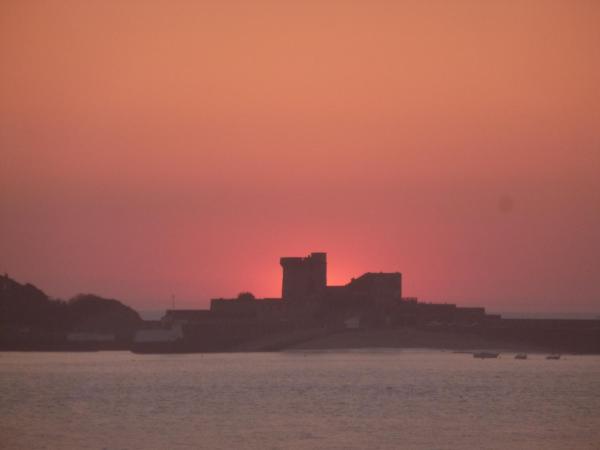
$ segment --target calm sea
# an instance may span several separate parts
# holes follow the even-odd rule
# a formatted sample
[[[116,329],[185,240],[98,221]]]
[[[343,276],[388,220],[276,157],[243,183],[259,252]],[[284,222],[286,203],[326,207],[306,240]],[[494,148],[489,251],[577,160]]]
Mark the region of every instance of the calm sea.
[[[523,362],[506,353],[496,360],[476,360],[470,355],[435,351],[368,351],[184,355],[136,355],[126,352],[70,353],[0,353],[0,447],[11,449],[174,449],[182,448],[239,449],[600,449],[600,356],[567,356],[558,361],[546,361],[543,355],[532,355]]]

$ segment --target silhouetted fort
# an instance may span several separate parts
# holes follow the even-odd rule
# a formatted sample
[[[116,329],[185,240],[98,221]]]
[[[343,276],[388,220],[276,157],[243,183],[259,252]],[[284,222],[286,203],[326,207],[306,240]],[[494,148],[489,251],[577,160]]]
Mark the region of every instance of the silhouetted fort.
[[[5,276],[0,279],[0,349],[26,350],[97,349],[130,349],[140,352],[193,352],[275,350],[327,335],[362,330],[413,330],[418,333],[439,332],[430,345],[445,346],[442,339],[459,336],[467,347],[478,342],[493,342],[511,345],[522,345],[559,351],[600,353],[600,320],[502,319],[500,315],[488,314],[483,307],[462,307],[446,303],[423,303],[412,297],[403,297],[401,272],[366,273],[341,286],[327,285],[327,253],[312,253],[305,257],[284,257],[279,260],[283,271],[281,298],[256,298],[249,292],[240,293],[236,298],[212,298],[209,310],[167,310],[160,321],[142,321],[136,313],[117,301],[90,296],[82,296],[65,303],[53,301],[32,285],[21,285]]]
[[[499,316],[486,314],[484,308],[462,308],[452,304],[440,304],[418,303],[416,298],[402,298],[402,275],[398,272],[366,273],[342,286],[327,286],[327,260],[326,253],[312,253],[305,257],[283,257],[279,260],[283,270],[281,298],[266,298],[258,299],[249,293],[242,293],[236,298],[226,299],[222,298],[212,299],[210,311],[196,310],[168,310],[163,320],[170,322],[188,323],[204,319],[245,318],[268,322],[297,322],[307,323],[312,321],[329,325],[339,325],[343,322],[357,323],[361,326],[404,324],[416,323],[420,321],[439,321],[469,322],[498,319]]]
[[[326,253],[313,253],[306,257],[284,257],[279,260],[283,269],[282,286],[282,298],[255,299],[250,293],[241,294],[235,299],[212,299],[210,312],[220,316],[252,317],[262,320],[284,320],[290,322],[308,322],[312,320],[329,323],[333,320],[346,319],[350,316],[364,316],[364,321],[368,312],[373,321],[378,316],[383,317],[385,312],[389,312],[402,301],[401,290],[402,279],[400,273],[367,273],[343,286],[327,286],[327,264]],[[190,311],[167,311],[167,318],[176,313],[181,319],[194,312]]]
[[[298,342],[320,335],[362,329],[384,329],[405,328],[448,331],[491,339],[500,339],[544,347],[571,349],[579,351],[598,351],[597,339],[600,321],[502,319],[499,314],[487,314],[483,307],[462,307],[447,303],[422,303],[413,297],[402,297],[402,274],[398,272],[366,273],[341,286],[327,285],[327,253],[312,253],[305,257],[281,257],[280,263],[283,270],[281,298],[256,298],[250,293],[241,293],[235,298],[219,298],[211,300],[210,310],[168,310],[160,322],[161,326],[172,329],[179,327],[181,337],[190,347],[216,351],[229,349],[246,350],[251,348],[264,350],[282,348],[293,343],[295,338]],[[267,338],[261,346],[245,347],[246,342],[276,335],[287,336],[277,344]]]
[[[281,257],[280,263],[283,270],[281,298],[256,298],[250,293],[242,293],[235,298],[217,298],[211,300],[210,310],[167,310],[160,323],[167,330],[179,329],[179,337],[191,345],[209,349],[227,349],[239,343],[269,335],[295,331],[302,336],[303,330],[320,330],[324,332],[357,329],[449,323],[470,326],[500,319],[500,315],[487,315],[484,308],[458,307],[453,304],[434,304],[417,302],[417,298],[402,298],[402,276],[400,272],[382,273],[366,273],[342,286],[327,286],[327,253],[313,253],[305,257]],[[138,349],[152,346],[154,332],[157,343],[167,331],[148,330],[142,333],[144,342]]]

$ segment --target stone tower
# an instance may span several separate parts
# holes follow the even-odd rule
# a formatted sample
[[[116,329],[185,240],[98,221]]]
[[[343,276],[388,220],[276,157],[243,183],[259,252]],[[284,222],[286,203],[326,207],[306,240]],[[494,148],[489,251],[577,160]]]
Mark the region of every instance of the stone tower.
[[[280,263],[283,269],[282,296],[283,300],[298,301],[305,301],[314,298],[320,294],[325,290],[327,283],[326,253],[312,253],[306,257],[284,257],[280,259]]]

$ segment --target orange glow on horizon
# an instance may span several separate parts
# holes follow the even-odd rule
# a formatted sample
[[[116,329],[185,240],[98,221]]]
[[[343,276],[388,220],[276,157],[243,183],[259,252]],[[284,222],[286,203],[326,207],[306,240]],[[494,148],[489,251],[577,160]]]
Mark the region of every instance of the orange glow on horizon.
[[[174,292],[181,303],[206,307],[210,298],[252,291],[258,296],[279,296],[281,287],[280,257],[327,251],[329,260],[329,284],[343,284],[367,271],[401,271],[406,296],[484,306],[499,310],[599,311],[600,287],[596,258],[600,251],[600,178],[600,89],[600,3],[584,0],[503,2],[449,1],[202,2],[154,0],[143,2],[52,0],[45,2],[4,1],[0,7],[0,143],[3,164],[0,168],[0,270],[63,298],[87,291],[121,299],[139,309],[163,306]]]

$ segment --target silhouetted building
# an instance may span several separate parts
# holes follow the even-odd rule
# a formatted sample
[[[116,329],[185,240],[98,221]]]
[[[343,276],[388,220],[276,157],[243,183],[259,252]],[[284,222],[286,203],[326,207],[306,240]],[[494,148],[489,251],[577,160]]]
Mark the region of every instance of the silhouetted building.
[[[399,272],[387,273],[366,273],[342,286],[327,286],[327,270],[326,253],[313,253],[305,257],[284,257],[279,260],[283,270],[281,299],[257,299],[250,293],[240,294],[237,298],[227,299],[220,298],[211,300],[211,312],[219,315],[252,317],[262,321],[283,321],[310,322],[316,319],[322,321],[328,317],[335,317],[338,321],[353,315],[365,316],[367,312],[381,314],[394,308],[397,303],[402,301],[402,277]]]
[[[239,296],[236,298],[228,299],[220,298],[211,300],[211,311],[222,316],[241,316],[252,317],[258,320],[275,320],[284,316],[285,303],[280,299],[272,298],[255,299],[252,295],[252,298]]]
[[[488,318],[483,308],[458,308],[453,304],[419,303],[416,298],[402,298],[402,274],[398,272],[369,272],[351,280],[348,284],[340,286],[327,286],[327,268],[326,253],[312,253],[305,257],[283,257],[279,260],[282,267],[282,298],[256,298],[250,292],[242,293],[235,298],[212,298],[210,311],[169,310],[163,319],[164,325],[182,324],[188,331],[192,329],[205,334],[210,329],[212,333],[222,334],[227,329],[226,337],[233,332],[251,334],[281,329],[290,326],[300,328],[313,326],[344,327],[372,327],[402,325],[419,325],[430,326],[434,324],[449,326],[457,324],[470,325],[483,322]]]
[[[346,287],[351,292],[355,295],[361,295],[369,297],[369,299],[375,302],[389,302],[401,300],[402,288],[402,277],[400,272],[386,273],[381,272],[379,273],[366,273],[358,278],[352,280]]]
[[[283,300],[298,301],[304,301],[315,298],[323,293],[327,284],[327,274],[326,253],[311,253],[311,255],[304,257],[281,257],[280,262],[283,269],[282,292],[282,296]]]

